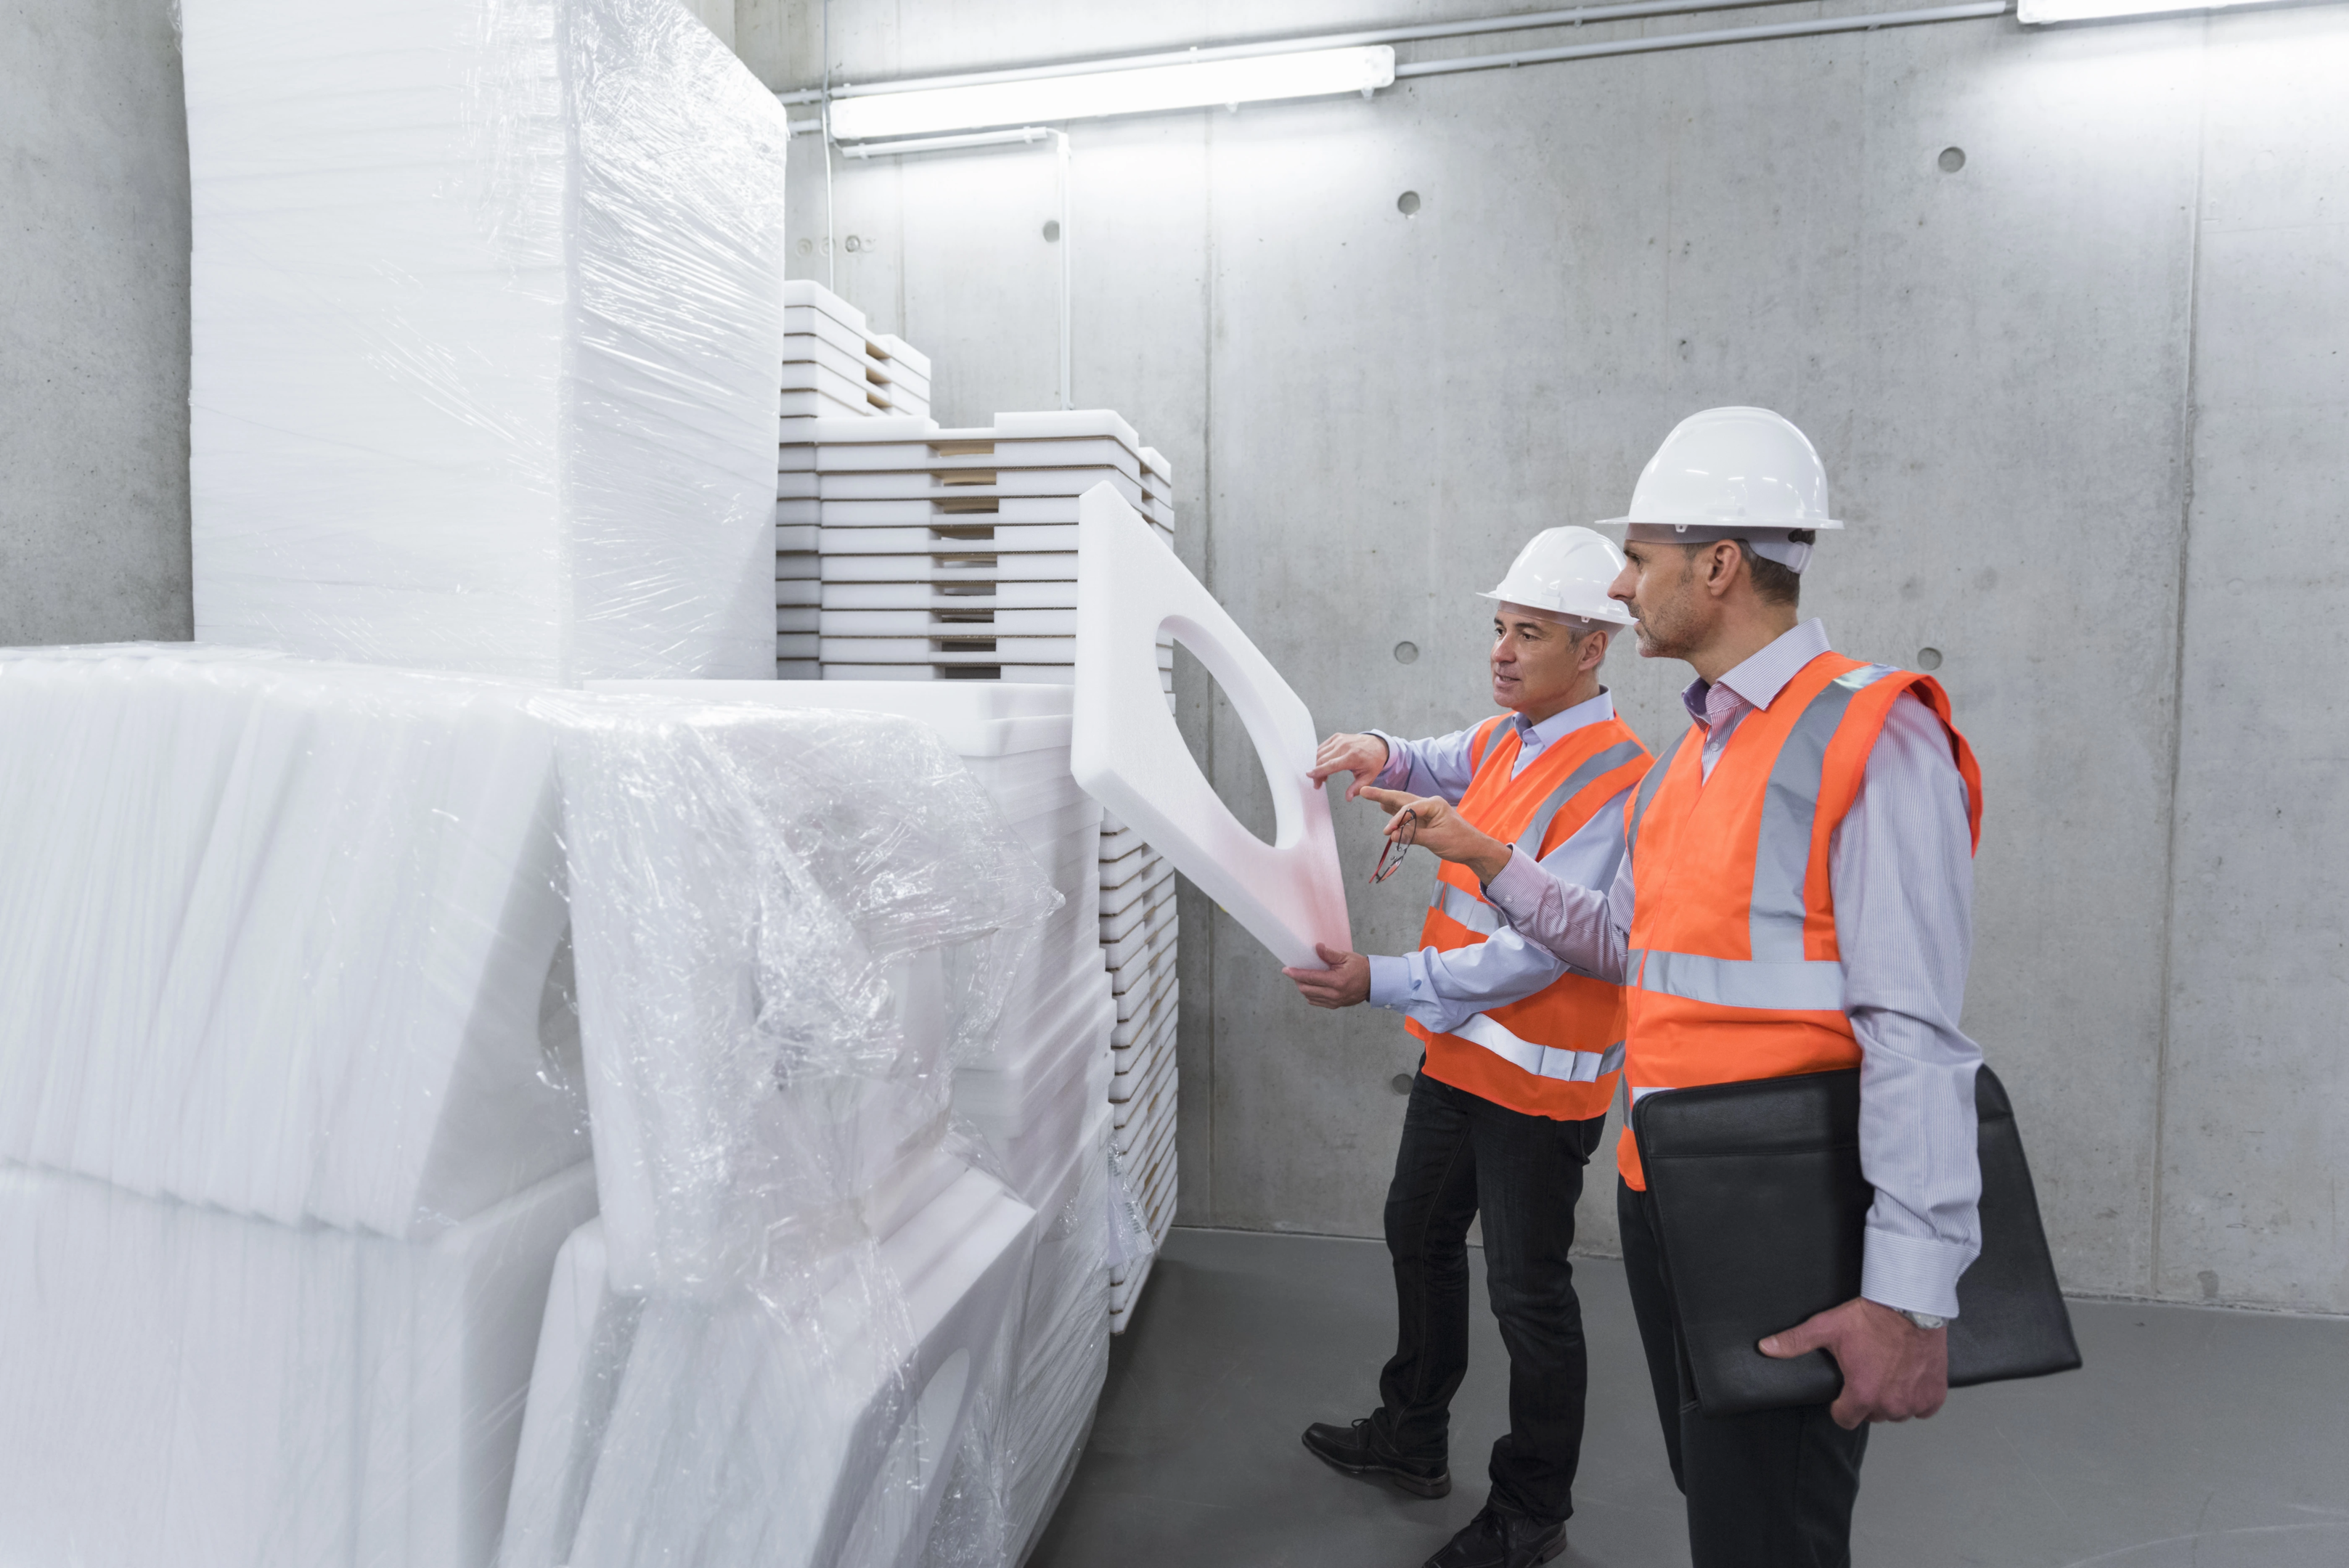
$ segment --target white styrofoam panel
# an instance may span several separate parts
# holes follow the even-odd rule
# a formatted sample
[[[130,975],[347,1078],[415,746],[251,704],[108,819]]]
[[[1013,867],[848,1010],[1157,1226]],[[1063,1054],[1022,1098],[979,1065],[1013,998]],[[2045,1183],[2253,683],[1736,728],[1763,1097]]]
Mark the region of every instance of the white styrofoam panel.
[[[824,587],[821,602],[825,609],[857,610],[1060,609],[1074,610],[1076,587],[1072,580],[1055,582],[1013,580],[949,585],[895,583],[834,583]]]
[[[868,361],[864,356],[846,351],[829,339],[807,333],[791,333],[784,337],[782,358],[786,365],[801,363],[821,366],[850,382],[863,383],[866,380]]]
[[[778,369],[781,391],[819,391],[852,409],[863,404],[871,404],[874,389],[862,374],[844,374],[822,362],[811,360],[793,361],[787,358]]]
[[[782,633],[816,634],[819,628],[819,618],[823,612],[809,607],[779,607],[777,610],[777,632]]]
[[[533,1415],[516,1468],[504,1568],[644,1568],[659,1560],[732,1561],[747,1542],[760,1562],[798,1568],[835,1561],[854,1542],[857,1562],[903,1565],[918,1555],[986,1365],[1023,1288],[1037,1234],[1036,1213],[992,1179],[968,1170],[884,1240],[871,1262],[812,1260],[802,1276],[817,1286],[809,1300],[742,1287],[703,1302],[656,1293],[633,1310],[597,1272],[589,1233],[564,1250],[569,1280],[554,1293],[533,1383]]]
[[[857,336],[859,347],[855,351],[862,356],[862,342],[868,330],[868,319],[864,312],[833,291],[810,279],[791,279],[783,285],[782,303],[792,314],[793,332],[805,329],[795,324],[812,315]]]
[[[1105,899],[1099,921],[1101,940],[1105,947],[1112,945],[1156,916],[1163,908],[1172,903],[1174,897],[1172,877],[1125,899],[1118,909],[1111,911]]]
[[[892,334],[870,335],[868,341],[884,354],[894,374],[904,374],[918,379],[926,388],[932,373],[932,363],[928,356],[916,349],[901,337]]]
[[[166,1199],[148,1199],[66,1174],[0,1167],[0,1406],[12,1443],[0,1474],[0,1560],[14,1563],[164,1563],[208,1568],[277,1563],[334,1568],[489,1568],[494,1560],[550,1271],[564,1236],[595,1211],[593,1170],[583,1161],[429,1241],[398,1241],[317,1225],[287,1226]]]
[[[779,394],[779,443],[792,439],[799,431],[789,422],[797,419],[826,420],[838,416],[855,416],[860,410],[870,413],[874,406],[859,392],[854,403],[828,391],[792,389]]]
[[[1028,609],[961,607],[949,608],[823,610],[822,628],[826,635],[840,637],[909,637],[970,636],[1072,638],[1074,633],[1075,609]]]
[[[779,470],[777,477],[777,499],[815,499],[818,493],[818,475],[810,470]]]
[[[1171,963],[1152,985],[1125,993],[1135,1000],[1130,1010],[1125,1007],[1126,997],[1120,997],[1121,1013],[1112,1039],[1113,1049],[1124,1049],[1143,1040],[1156,1026],[1159,1012],[1179,1006],[1179,986],[1174,967]]]
[[[779,631],[776,639],[776,659],[801,661],[814,659],[820,660],[818,634]]]
[[[1105,815],[1102,839],[1102,858],[1105,863],[1123,859],[1127,856],[1145,847],[1140,830]]]
[[[812,659],[785,659],[778,658],[775,676],[778,680],[820,680],[822,670],[820,661]]]
[[[325,16],[304,0],[191,0],[180,9],[192,219],[189,459],[194,628],[202,642],[550,680],[610,674],[768,675],[761,576],[783,310],[785,117],[771,94],[690,15],[656,0],[553,0],[531,26],[490,26],[479,0],[349,0]]]
[[[947,493],[907,497],[850,499],[821,498],[816,520],[839,528],[917,527],[984,527],[992,524],[1059,524],[1073,526],[1078,520],[1076,494],[979,495]],[[1171,511],[1162,504],[1145,500],[1133,504],[1153,524],[1171,528]]]
[[[818,539],[821,553],[863,556],[894,555],[946,557],[981,553],[997,555],[1071,553],[1078,543],[1076,524],[1010,526],[938,520],[902,526],[823,527]]]
[[[825,500],[847,502],[885,500],[999,500],[1005,497],[1062,495],[1075,497],[1096,483],[1110,483],[1137,505],[1145,494],[1141,484],[1113,464],[1073,467],[957,471],[943,474],[926,469],[831,472],[821,475],[819,493]]]
[[[1141,857],[1146,864],[1110,886],[1110,876],[1102,876],[1102,911],[1106,915],[1118,913],[1140,899],[1156,897],[1163,887],[1171,882],[1174,875],[1174,866],[1163,857],[1146,852]],[[1104,863],[1112,869],[1123,869],[1125,862]]]
[[[787,334],[811,336],[860,360],[864,357],[864,336],[861,328],[851,328],[825,311],[805,306],[787,306],[783,313],[784,329]]]
[[[1012,553],[999,556],[982,544],[926,556],[897,554],[873,556],[826,555],[821,566],[824,582],[963,584],[1027,581],[1074,584],[1078,561],[1074,552],[1053,554]]]
[[[1082,498],[1077,724],[1071,756],[1079,780],[1288,965],[1319,965],[1317,944],[1350,950],[1350,926],[1326,794],[1307,779],[1319,742],[1310,712],[1224,610],[1112,488],[1100,485]],[[1272,789],[1277,827],[1269,846],[1237,822],[1200,771],[1170,713],[1146,698],[1156,683],[1156,635],[1173,630],[1209,670],[1245,723]]]
[[[776,599],[779,607],[816,608],[820,601],[821,584],[811,577],[779,577],[776,586]]]

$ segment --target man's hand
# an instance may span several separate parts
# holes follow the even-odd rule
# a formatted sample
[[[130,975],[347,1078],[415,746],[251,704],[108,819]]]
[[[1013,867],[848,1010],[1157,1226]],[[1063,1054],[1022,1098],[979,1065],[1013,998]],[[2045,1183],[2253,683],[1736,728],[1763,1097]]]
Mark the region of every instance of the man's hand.
[[[1508,862],[1512,846],[1482,832],[1462,817],[1454,806],[1438,797],[1413,797],[1406,793],[1358,785],[1353,793],[1394,813],[1384,830],[1390,838],[1399,837],[1406,829],[1406,818],[1416,818],[1413,842],[1444,859],[1467,866],[1482,884],[1488,884]]]
[[[1864,1298],[1856,1298],[1760,1342],[1761,1352],[1775,1358],[1792,1358],[1819,1348],[1830,1353],[1843,1374],[1844,1386],[1829,1411],[1839,1426],[1850,1430],[1863,1423],[1932,1417],[1948,1397],[1947,1329],[1923,1330],[1892,1309]]]
[[[1329,778],[1340,772],[1350,774],[1352,781],[1346,798],[1352,799],[1375,780],[1387,765],[1389,752],[1386,742],[1378,736],[1341,732],[1333,734],[1322,742],[1318,752],[1315,765],[1307,775],[1319,789]]]
[[[1282,970],[1308,1002],[1318,1008],[1337,1009],[1360,1004],[1368,999],[1371,981],[1368,959],[1361,954],[1332,949],[1325,944],[1317,944],[1317,950],[1328,968],[1319,970],[1292,967]]]

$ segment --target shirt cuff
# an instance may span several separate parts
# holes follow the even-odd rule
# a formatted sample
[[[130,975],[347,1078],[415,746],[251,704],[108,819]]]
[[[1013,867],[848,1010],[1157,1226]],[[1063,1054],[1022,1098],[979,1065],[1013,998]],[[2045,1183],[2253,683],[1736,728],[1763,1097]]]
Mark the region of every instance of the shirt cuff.
[[[1412,998],[1413,983],[1410,961],[1403,956],[1369,956],[1371,981],[1368,1001],[1371,1005],[1401,1012]]]
[[[1522,927],[1538,909],[1547,875],[1536,861],[1513,847],[1508,861],[1484,888],[1485,898],[1507,918],[1513,927]]]
[[[1952,1318],[1958,1316],[1957,1282],[1975,1258],[1977,1250],[1962,1242],[1909,1236],[1871,1227],[1866,1230],[1861,1295],[1886,1307]]]
[[[1411,762],[1403,743],[1399,738],[1374,729],[1364,732],[1380,739],[1386,744],[1388,755],[1386,763],[1375,779],[1371,781],[1374,787],[1392,790],[1402,789],[1408,783],[1411,773]]]

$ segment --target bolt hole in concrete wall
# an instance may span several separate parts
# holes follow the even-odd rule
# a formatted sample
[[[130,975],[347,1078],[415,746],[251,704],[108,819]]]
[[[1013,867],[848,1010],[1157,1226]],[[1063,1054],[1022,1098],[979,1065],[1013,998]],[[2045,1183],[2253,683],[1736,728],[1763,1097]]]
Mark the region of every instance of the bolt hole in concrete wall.
[[[1940,669],[1942,663],[1942,652],[1935,647],[1926,647],[1920,649],[1916,657],[1916,666],[1919,670],[1930,672]]]
[[[1420,194],[1415,191],[1407,191],[1401,194],[1396,202],[1398,211],[1407,217],[1414,215],[1420,211],[1423,203]]]
[[[1420,649],[1414,642],[1406,640],[1396,643],[1392,651],[1393,657],[1397,662],[1404,664],[1415,663],[1420,655]]]
[[[1049,243],[1057,243],[1061,237],[1061,226],[1057,219],[1045,221],[1041,231],[1043,239]]]
[[[1400,1096],[1406,1096],[1411,1092],[1414,1080],[1413,1075],[1406,1073],[1397,1073],[1390,1081],[1390,1086],[1394,1093]]]
[[[1955,173],[1963,169],[1966,163],[1966,154],[1961,148],[1951,146],[1942,150],[1938,158],[1938,166],[1944,173]]]

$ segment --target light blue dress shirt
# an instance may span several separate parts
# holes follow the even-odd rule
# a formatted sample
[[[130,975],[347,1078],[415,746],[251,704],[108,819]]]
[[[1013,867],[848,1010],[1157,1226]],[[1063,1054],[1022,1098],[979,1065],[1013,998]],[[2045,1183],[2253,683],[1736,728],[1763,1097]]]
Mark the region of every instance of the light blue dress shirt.
[[[1434,1033],[1454,1033],[1476,1014],[1537,994],[1567,971],[1568,963],[1505,926],[1483,942],[1444,952],[1431,946],[1402,956],[1371,956],[1371,1004],[1400,1012]],[[1388,762],[1374,784],[1457,804],[1474,778],[1473,728],[1412,742],[1372,730],[1389,747]],[[1609,886],[1623,857],[1624,791],[1603,805],[1594,816],[1537,864],[1550,875],[1581,886]],[[1614,718],[1611,697],[1603,690],[1598,696],[1531,726],[1513,715],[1520,743],[1513,777],[1559,740],[1589,724]]]
[[[1870,755],[1859,794],[1830,840],[1830,882],[1845,979],[1846,1009],[1862,1051],[1860,1143],[1863,1169],[1877,1192],[1867,1223],[1862,1295],[1896,1309],[1956,1316],[1958,1279],[1980,1252],[1979,1173],[1973,1084],[1982,1052],[1958,1027],[1970,960],[1972,857],[1966,791],[1940,720],[1907,693],[1894,704]],[[1622,978],[1635,898],[1632,862],[1625,857],[1609,881],[1568,878],[1515,855],[1484,891],[1527,944],[1606,978]],[[1821,621],[1802,622],[1711,685],[1699,680],[1683,692],[1684,705],[1707,735],[1701,758],[1705,779],[1744,714],[1769,706],[1801,668],[1831,647]]]

